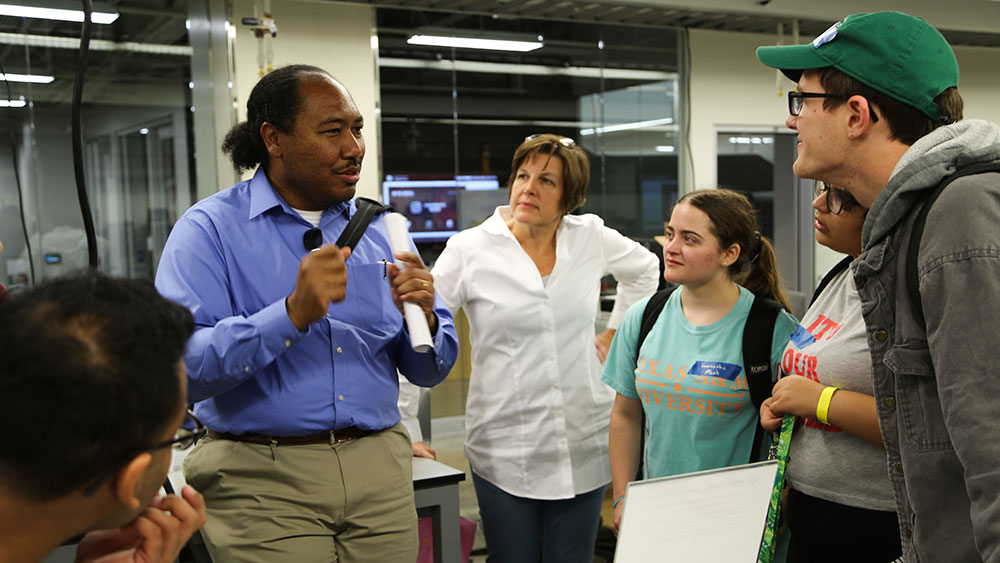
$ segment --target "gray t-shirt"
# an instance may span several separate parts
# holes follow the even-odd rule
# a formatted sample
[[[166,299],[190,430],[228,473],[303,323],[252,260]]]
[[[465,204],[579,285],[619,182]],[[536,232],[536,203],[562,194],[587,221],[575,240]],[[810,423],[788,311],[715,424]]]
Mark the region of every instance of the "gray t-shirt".
[[[859,296],[849,269],[845,268],[830,283],[806,313],[798,329],[787,345],[782,357],[781,367],[786,374],[806,376],[821,383],[873,396],[870,358]],[[873,510],[892,511],[895,507],[887,471],[887,457],[884,449],[831,425],[825,425],[813,419],[806,419],[794,432],[790,448],[787,477],[792,487],[805,494],[845,505]]]

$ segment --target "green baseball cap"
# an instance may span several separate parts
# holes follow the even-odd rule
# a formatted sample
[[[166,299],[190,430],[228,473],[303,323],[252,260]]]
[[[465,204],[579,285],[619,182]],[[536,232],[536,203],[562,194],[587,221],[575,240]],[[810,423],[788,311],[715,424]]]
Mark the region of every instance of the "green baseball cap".
[[[757,58],[767,66],[779,69],[793,81],[798,81],[804,69],[833,67],[868,86],[917,109],[932,119],[950,122],[950,117],[932,100],[949,87],[957,87],[959,78],[958,64],[952,49],[943,36],[923,19],[898,12],[885,11],[873,13],[852,15],[835,24],[808,44],[804,45],[758,47],[756,51]]]

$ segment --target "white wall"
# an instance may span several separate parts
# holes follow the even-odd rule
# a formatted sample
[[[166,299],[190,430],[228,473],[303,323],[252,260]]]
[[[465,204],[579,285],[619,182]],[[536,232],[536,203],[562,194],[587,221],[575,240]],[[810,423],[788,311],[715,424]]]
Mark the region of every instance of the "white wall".
[[[290,64],[311,64],[325,69],[344,84],[351,93],[365,120],[364,135],[366,142],[366,154],[357,194],[380,200],[380,147],[377,123],[378,86],[376,60],[377,52],[373,48],[372,37],[374,33],[374,9],[370,7],[326,2],[310,2],[295,0],[280,0],[272,3],[273,16],[278,29],[278,36],[273,42],[274,68]],[[248,29],[238,23],[242,17],[253,15],[253,2],[249,0],[233,0],[230,24],[236,26],[234,45],[235,74],[234,83],[235,96],[238,102],[238,121],[246,120],[246,101],[254,85],[259,80],[257,58],[257,41]]]
[[[793,84],[782,76],[778,80],[776,71],[765,66],[756,59],[755,50],[758,46],[776,44],[776,36],[702,30],[690,30],[691,61],[691,156],[694,166],[694,188],[717,188],[717,171],[716,133],[718,129],[735,128],[768,131],[785,130],[784,121],[787,116],[787,104],[784,95]],[[965,101],[965,116],[1000,123],[1000,53],[998,48],[974,47],[955,47],[955,51],[960,67],[960,90]],[[815,270],[817,279],[843,257],[817,244],[815,254]],[[802,42],[810,41],[812,37],[801,37]]]
[[[965,118],[982,119],[1000,124],[1000,48],[978,47],[954,47],[960,70],[959,90],[965,103]]]
[[[690,30],[691,68],[691,137],[690,142],[694,172],[694,189],[717,188],[717,164],[716,131],[723,128],[737,128],[774,131],[785,130],[784,121],[787,115],[787,103],[782,95],[794,85],[785,78],[781,77],[782,96],[776,86],[775,71],[764,66],[755,57],[756,46],[774,44],[773,36],[752,34],[698,30]]]

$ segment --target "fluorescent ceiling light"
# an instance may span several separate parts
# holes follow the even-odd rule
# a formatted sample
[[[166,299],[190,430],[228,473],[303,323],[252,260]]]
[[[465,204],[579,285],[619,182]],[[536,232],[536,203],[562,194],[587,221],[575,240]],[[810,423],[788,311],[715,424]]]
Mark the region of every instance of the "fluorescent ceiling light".
[[[595,128],[581,129],[580,134],[585,136],[589,135],[606,133],[629,130],[640,129],[664,125],[668,125],[674,123],[672,118],[659,119],[604,126]]]
[[[93,39],[90,43],[90,51],[138,52],[165,55],[173,55],[189,57],[192,55],[192,47],[188,45],[171,45],[131,42],[121,42]],[[0,32],[0,45],[34,46],[50,48],[69,49],[79,49],[80,39],[76,37],[66,37],[31,35],[12,33]]]
[[[32,83],[47,84],[53,82],[55,77],[44,75],[26,75],[20,74],[8,73],[6,74],[0,74],[0,81],[17,82]]]
[[[407,43],[417,45],[463,48],[523,52],[533,51],[542,47],[543,43],[535,41],[521,41],[459,37],[428,35],[413,35],[408,38]]]
[[[607,68],[571,66],[567,67],[526,64],[500,63],[458,60],[423,60],[385,57],[379,59],[379,66],[385,68],[402,68],[423,69],[447,72],[455,71],[460,72],[540,76],[561,76],[577,78],[658,80],[677,80],[677,73],[638,69]],[[4,35],[0,33],[0,43]],[[24,43],[11,43],[19,45]]]
[[[769,137],[758,137],[741,136],[737,137],[729,137],[728,142],[731,144],[773,144],[773,138]]]
[[[675,146],[665,145],[657,145],[659,146],[655,146],[656,153],[657,152],[671,153],[675,152]]]
[[[0,108],[17,108],[24,107],[27,103],[23,100],[16,100],[12,101],[6,100],[0,100]]]
[[[45,8],[26,6],[4,4],[0,4],[0,15],[31,18],[57,20],[75,22],[83,22],[84,15],[82,10],[76,10]],[[98,24],[109,24],[118,19],[119,15],[117,12],[91,12],[91,22]]]

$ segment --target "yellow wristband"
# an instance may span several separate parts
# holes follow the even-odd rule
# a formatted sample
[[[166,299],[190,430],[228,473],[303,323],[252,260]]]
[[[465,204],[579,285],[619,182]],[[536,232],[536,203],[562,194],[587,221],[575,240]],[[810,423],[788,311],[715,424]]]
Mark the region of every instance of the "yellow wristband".
[[[824,424],[830,424],[828,418],[828,413],[832,397],[839,388],[832,386],[826,386],[822,392],[816,408],[816,416],[817,420]]]

